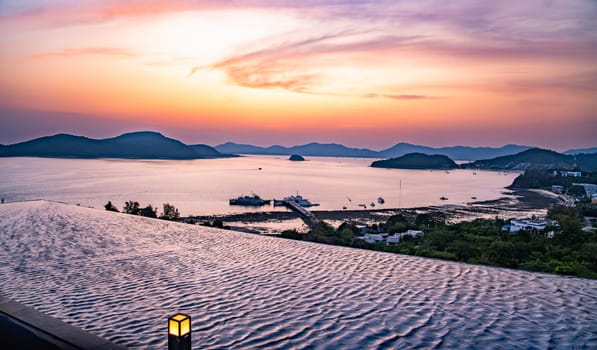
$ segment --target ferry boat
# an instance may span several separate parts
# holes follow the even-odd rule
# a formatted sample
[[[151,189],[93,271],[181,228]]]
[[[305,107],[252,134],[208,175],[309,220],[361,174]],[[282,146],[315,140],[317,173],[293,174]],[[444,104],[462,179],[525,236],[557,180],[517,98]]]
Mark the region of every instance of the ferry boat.
[[[261,206],[272,203],[271,202],[271,200],[265,200],[261,198],[257,195],[253,194],[252,196],[240,196],[236,198],[230,199],[229,202],[230,205],[253,206]]]
[[[300,195],[292,195],[287,197],[286,197],[282,200],[275,200],[274,198],[274,206],[280,206],[285,205],[286,202],[294,202],[303,207],[319,206],[319,204],[310,202],[308,199],[304,198]]]

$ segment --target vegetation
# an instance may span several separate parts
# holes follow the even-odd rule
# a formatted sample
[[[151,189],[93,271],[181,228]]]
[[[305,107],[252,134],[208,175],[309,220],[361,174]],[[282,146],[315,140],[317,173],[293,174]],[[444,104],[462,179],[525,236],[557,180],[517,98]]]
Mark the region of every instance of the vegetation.
[[[163,212],[161,216],[159,218],[161,219],[175,221],[179,219],[180,215],[178,209],[172,205],[168,203],[164,203],[163,206]]]
[[[119,212],[119,211],[111,202],[110,200],[105,206],[104,204],[104,208],[108,211]]]
[[[459,166],[452,160],[446,156],[442,155],[429,155],[421,153],[410,153],[401,157],[375,161],[371,165],[371,167],[388,168],[411,169],[453,169]]]
[[[539,188],[549,189],[554,185],[558,185],[563,187],[565,191],[571,194],[579,196],[584,196],[585,194],[584,188],[580,186],[574,186],[573,183],[597,183],[597,172],[584,172],[582,177],[568,177],[559,175],[559,173],[554,174],[554,171],[548,170],[527,170],[516,178],[511,187],[518,188],[541,189]]]
[[[139,202],[130,200],[125,203],[122,212],[123,213],[131,215],[136,215],[153,218],[158,218],[157,212],[157,208],[155,208],[150,204],[143,208],[141,208]],[[164,203],[163,208],[164,210],[162,214],[159,218],[166,220],[171,220],[175,221],[179,219],[180,215],[178,209],[172,205],[168,203]],[[118,209],[109,201],[104,207],[107,211],[111,211],[118,212]]]
[[[567,155],[548,150],[534,148],[512,155],[504,156],[486,160],[481,160],[470,163],[463,164],[461,168],[480,169],[505,170],[556,169],[569,170],[578,169],[582,171],[597,171],[597,154],[582,154],[574,156]]]
[[[557,206],[549,211],[549,217],[557,219],[560,227],[548,227],[546,231],[554,231],[554,238],[548,238],[545,231],[520,231],[515,233],[501,230],[506,221],[497,219],[493,220],[480,219],[456,224],[446,224],[441,216],[435,217],[428,214],[412,215],[395,215],[380,227],[386,232],[402,232],[408,229],[417,228],[423,230],[426,234],[417,238],[405,237],[397,244],[389,245],[384,242],[370,244],[359,238],[359,230],[351,223],[344,223],[336,230],[324,223],[319,224],[306,234],[302,234],[295,231],[284,231],[282,237],[382,251],[450,260],[471,263],[569,275],[591,278],[597,278],[597,232],[583,232],[580,211],[575,208]]]

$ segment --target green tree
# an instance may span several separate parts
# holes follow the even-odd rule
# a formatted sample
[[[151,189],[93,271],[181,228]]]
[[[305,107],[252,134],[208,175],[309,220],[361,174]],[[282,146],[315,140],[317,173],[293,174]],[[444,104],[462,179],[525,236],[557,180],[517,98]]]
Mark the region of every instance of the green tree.
[[[104,207],[107,211],[118,212],[120,211],[110,202],[112,201],[110,201],[105,205],[104,206]]]
[[[151,204],[150,203],[147,207],[139,209],[138,214],[138,215],[146,217],[155,218],[157,218],[157,208],[153,208]]]
[[[139,207],[139,202],[130,200],[126,202],[123,208],[123,213],[128,214],[135,215],[139,215],[140,208]]]
[[[163,206],[163,212],[159,219],[161,219],[174,221],[179,219],[180,215],[178,209],[174,206],[168,203],[164,203]]]

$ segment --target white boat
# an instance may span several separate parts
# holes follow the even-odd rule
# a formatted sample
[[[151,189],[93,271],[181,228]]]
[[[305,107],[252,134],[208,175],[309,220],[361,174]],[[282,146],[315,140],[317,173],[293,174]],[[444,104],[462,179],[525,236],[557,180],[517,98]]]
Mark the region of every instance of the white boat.
[[[286,202],[294,202],[303,207],[319,206],[319,204],[313,203],[311,203],[308,199],[304,198],[300,195],[293,195],[291,196],[285,197],[282,201],[278,200],[274,200],[274,205],[283,205],[285,201]]]

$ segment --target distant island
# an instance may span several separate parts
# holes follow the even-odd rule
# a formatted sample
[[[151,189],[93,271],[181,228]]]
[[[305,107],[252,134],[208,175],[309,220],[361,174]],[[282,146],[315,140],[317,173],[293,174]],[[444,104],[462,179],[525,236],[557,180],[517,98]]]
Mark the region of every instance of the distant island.
[[[597,171],[597,154],[587,154],[567,155],[544,149],[534,148],[512,155],[485,160],[481,160],[470,163],[462,164],[461,168],[470,169],[501,170],[530,170],[545,169]]]
[[[224,154],[209,146],[201,144],[193,145],[187,145],[177,140],[166,137],[160,133],[146,131],[123,134],[117,137],[104,139],[93,139],[85,137],[65,134],[43,137],[20,143],[0,147],[0,157],[42,157],[65,158],[114,158],[137,159],[178,159],[182,160],[191,159],[221,158],[235,156],[235,155]]]
[[[442,155],[428,155],[421,153],[411,153],[400,157],[384,160],[374,161],[370,167],[385,168],[414,169],[453,169],[459,166],[452,160],[446,156]]]
[[[292,161],[305,161],[305,158],[300,155],[296,154],[294,154],[290,156],[289,160]]]
[[[491,159],[498,157],[516,154],[526,150],[533,149],[533,147],[509,144],[501,147],[481,147],[457,146],[436,148],[425,146],[406,143],[399,143],[389,148],[378,151],[362,148],[352,148],[340,144],[330,143],[311,143],[289,147],[275,145],[267,147],[263,147],[246,144],[240,144],[228,142],[214,147],[219,151],[223,153],[258,155],[285,155],[300,154],[304,156],[337,157],[374,158],[396,158],[412,153],[420,153],[430,155],[444,155],[453,160],[472,161]],[[563,152],[564,154],[571,155],[585,153],[597,153],[597,148],[587,148],[583,149],[574,149]]]
[[[409,169],[453,169],[457,168],[468,169],[497,170],[564,170],[597,171],[597,154],[580,154],[572,156],[559,153],[549,150],[535,148],[523,151],[517,154],[472,162],[463,164],[459,166],[451,159],[442,155],[427,155],[420,153],[412,153],[396,158],[376,161],[371,164],[371,167],[386,168]]]
[[[334,143],[310,143],[298,146],[286,147],[278,145],[263,147],[246,144],[238,144],[230,142],[213,147],[205,144],[195,144],[189,145],[156,132],[148,131],[127,133],[113,138],[95,139],[82,136],[63,134],[43,137],[10,145],[0,145],[0,157],[44,157],[67,158],[112,158],[135,159],[198,159],[235,157],[239,154],[258,155],[296,155],[314,157],[340,157],[397,159],[409,154],[440,155],[452,160],[471,161],[461,167],[470,168],[505,170],[524,170],[532,168],[552,168],[573,169],[577,163],[581,169],[588,166],[587,170],[597,168],[594,158],[597,153],[597,148],[574,149],[561,153],[517,145],[506,145],[499,148],[459,146],[436,148],[406,143],[399,143],[387,149],[376,151],[364,148],[354,148]],[[421,162],[427,168],[434,169],[434,161],[425,160]]]
[[[285,155],[300,154],[304,156],[339,157],[372,158],[393,158],[400,157],[407,154],[415,153],[444,155],[452,159],[473,161],[472,160],[486,159],[515,153],[531,148],[527,146],[507,145],[498,148],[458,146],[450,147],[435,148],[407,143],[399,143],[389,148],[378,151],[362,148],[353,148],[338,144],[330,143],[326,144],[320,143],[309,143],[309,144],[287,147],[276,145],[268,147],[262,147],[246,144],[238,144],[231,142],[215,146],[218,151],[225,153],[261,155]]]

